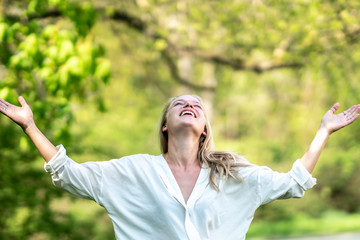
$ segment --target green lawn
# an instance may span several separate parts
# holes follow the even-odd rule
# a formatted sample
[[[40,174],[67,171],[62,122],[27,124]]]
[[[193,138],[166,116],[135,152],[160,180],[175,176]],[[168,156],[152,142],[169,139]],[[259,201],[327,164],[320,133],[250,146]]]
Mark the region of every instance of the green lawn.
[[[329,235],[338,233],[349,232],[360,232],[360,213],[355,214],[351,214],[351,215],[339,212],[329,212],[320,218],[312,218],[305,216],[299,215],[290,220],[286,221],[270,222],[259,220],[253,222],[247,235],[247,239],[262,238],[266,239],[279,237],[315,235]]]

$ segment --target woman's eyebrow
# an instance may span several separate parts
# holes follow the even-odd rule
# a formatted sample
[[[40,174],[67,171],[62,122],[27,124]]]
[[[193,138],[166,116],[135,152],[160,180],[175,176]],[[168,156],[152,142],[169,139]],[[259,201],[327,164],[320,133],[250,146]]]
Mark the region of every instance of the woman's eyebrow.
[[[180,102],[184,103],[185,101],[186,100],[179,99],[177,100],[176,101],[175,99],[174,104],[178,102]],[[194,104],[201,105],[202,106],[201,102],[198,101],[195,101],[191,103]]]

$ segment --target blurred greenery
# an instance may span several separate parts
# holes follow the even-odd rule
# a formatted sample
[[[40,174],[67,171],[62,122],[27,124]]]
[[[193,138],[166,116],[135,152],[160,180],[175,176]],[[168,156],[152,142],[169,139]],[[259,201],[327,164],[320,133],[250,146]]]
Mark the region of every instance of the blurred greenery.
[[[287,171],[295,159],[301,157],[312,140],[322,116],[336,101],[341,103],[340,111],[359,102],[359,64],[360,2],[353,0],[324,1],[314,0],[275,1],[271,0],[232,1],[100,0],[87,1],[75,0],[1,0],[0,5],[0,97],[17,104],[17,95],[23,95],[31,106],[38,126],[54,144],[64,144],[72,158],[79,162],[110,159],[140,152],[154,154],[160,153],[157,141],[157,126],[163,105],[169,97],[185,93],[199,94],[203,99],[211,119],[217,149],[238,151],[254,163],[268,166],[279,171]],[[0,199],[1,203],[0,226],[0,239],[90,239],[114,239],[112,225],[104,210],[92,202],[76,199],[56,189],[42,169],[43,162],[31,143],[16,125],[4,117],[0,117]],[[334,134],[328,143],[314,174],[319,183],[300,200],[278,201],[260,208],[249,233],[249,237],[281,234],[290,235],[331,229],[335,231],[359,231],[360,176],[359,123]]]
[[[312,218],[301,213],[296,215],[289,220],[281,220],[274,222],[270,225],[268,221],[260,220],[256,221],[251,227],[250,231],[247,235],[249,239],[274,239],[286,237],[314,236],[318,235],[321,236],[334,234],[338,234],[340,232],[355,232],[359,231],[360,225],[360,214],[354,214],[350,215],[340,212],[329,211],[319,218]]]

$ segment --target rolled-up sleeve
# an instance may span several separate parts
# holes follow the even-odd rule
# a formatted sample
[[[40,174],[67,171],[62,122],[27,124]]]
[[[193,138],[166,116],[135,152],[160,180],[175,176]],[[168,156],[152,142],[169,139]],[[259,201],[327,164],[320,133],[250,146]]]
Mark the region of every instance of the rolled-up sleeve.
[[[51,160],[49,162],[45,162],[44,167],[45,171],[50,174],[53,175],[65,164],[66,160],[66,151],[63,145],[59,145],[56,147],[58,151],[55,156],[53,156]]]
[[[312,176],[301,163],[299,159],[293,164],[293,166],[290,172],[290,173],[292,177],[302,188],[305,191],[312,188],[316,183],[316,178],[312,177]]]
[[[258,190],[261,204],[265,204],[277,199],[298,198],[302,197],[305,191],[311,188],[316,184],[316,180],[304,167],[298,159],[293,165],[292,169],[287,173],[280,173],[272,170],[266,167],[262,167],[258,173]]]
[[[90,199],[95,201],[101,205],[102,174],[102,168],[100,162],[92,162],[84,163],[80,164],[75,162],[67,156],[65,148],[61,145],[57,146],[58,152],[49,162],[44,164],[44,168],[46,172],[50,174],[53,182],[56,187],[61,188],[81,198]]]

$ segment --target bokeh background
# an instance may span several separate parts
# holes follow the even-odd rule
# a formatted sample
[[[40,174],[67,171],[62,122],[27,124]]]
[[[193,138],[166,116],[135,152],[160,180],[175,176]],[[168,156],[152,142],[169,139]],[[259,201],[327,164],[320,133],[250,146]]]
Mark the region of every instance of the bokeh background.
[[[137,153],[160,154],[157,132],[162,107],[169,97],[186,93],[197,94],[203,98],[211,119],[217,149],[237,151],[254,163],[269,166],[276,171],[288,171],[295,160],[305,152],[317,130],[322,116],[336,102],[342,103],[339,112],[359,102],[360,30],[360,2],[356,0],[294,0],[290,1],[268,0],[226,0],[222,1],[186,0],[98,0],[94,1],[36,0],[0,0],[0,97],[17,104],[17,96],[23,95],[32,108],[38,126],[55,145],[62,144],[67,148],[68,155],[78,162],[107,160]],[[0,122],[0,239],[114,239],[113,228],[105,210],[90,201],[75,198],[53,186],[49,176],[43,172],[43,161],[32,144],[19,127],[2,115]],[[360,123],[358,122],[331,136],[314,174],[319,183],[300,200],[277,201],[259,209],[248,235],[248,239],[313,234],[327,234],[350,231],[360,231]]]

